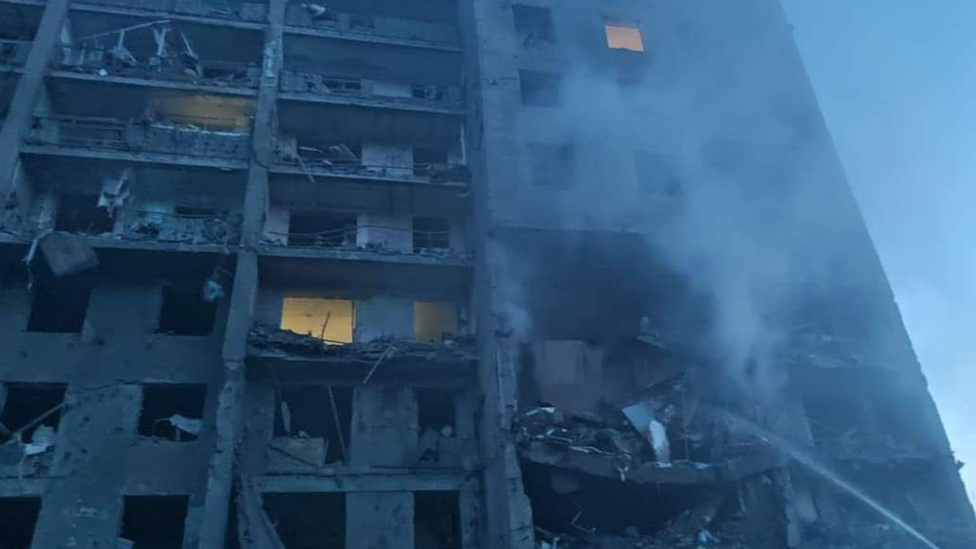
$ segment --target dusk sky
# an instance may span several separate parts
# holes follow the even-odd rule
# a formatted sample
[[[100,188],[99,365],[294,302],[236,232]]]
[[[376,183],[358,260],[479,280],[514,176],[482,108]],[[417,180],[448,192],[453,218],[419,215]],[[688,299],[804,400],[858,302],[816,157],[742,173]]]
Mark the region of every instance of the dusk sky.
[[[976,499],[976,218],[973,211],[976,200],[976,55],[976,1],[961,0],[782,0],[829,128],[880,255],[958,459],[969,463],[962,471],[971,499]]]

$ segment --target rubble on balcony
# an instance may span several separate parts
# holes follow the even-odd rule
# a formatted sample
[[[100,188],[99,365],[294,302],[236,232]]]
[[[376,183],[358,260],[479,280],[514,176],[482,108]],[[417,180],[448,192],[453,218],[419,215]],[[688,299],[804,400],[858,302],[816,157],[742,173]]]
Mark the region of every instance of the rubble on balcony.
[[[398,179],[444,184],[449,183],[467,184],[471,177],[470,169],[465,164],[432,163],[410,166],[399,166],[374,164],[363,161],[361,147],[352,148],[346,144],[339,142],[322,146],[303,146],[294,136],[280,136],[277,142],[276,151],[277,163],[300,167],[308,178],[314,182],[316,172],[322,171],[338,175],[354,175],[380,177],[394,177]]]
[[[83,39],[81,47],[75,49],[67,45],[62,45],[63,57],[56,67],[63,70],[107,76],[117,76],[172,80],[190,83],[223,86],[257,87],[260,77],[260,67],[255,63],[242,64],[201,59],[184,32],[176,31],[168,21],[161,21],[112,31]],[[134,54],[125,45],[126,34],[134,32],[151,33],[156,46],[155,52]]]
[[[414,85],[394,84],[358,78],[309,72],[283,71],[280,80],[280,90],[284,93],[295,93],[310,94],[314,96],[338,96],[368,98],[394,105],[433,105],[447,107],[459,107],[462,102],[460,87],[453,86],[414,84]]]
[[[241,220],[239,215],[216,214],[184,214],[126,209],[114,236],[121,239],[194,244],[220,244],[229,245],[239,242]]]
[[[248,156],[250,137],[248,133],[205,129],[193,125],[151,121],[133,122],[105,118],[60,116],[56,117],[37,117],[25,140],[31,144],[48,145],[128,152],[149,152],[210,158],[233,159],[244,159]]]
[[[472,337],[448,336],[439,344],[417,342],[409,339],[379,339],[367,342],[356,342],[339,344],[328,342],[310,335],[304,335],[263,324],[256,324],[249,334],[249,347],[260,356],[300,357],[330,359],[347,363],[356,363],[374,365],[400,360],[414,362],[466,362],[475,359]]]

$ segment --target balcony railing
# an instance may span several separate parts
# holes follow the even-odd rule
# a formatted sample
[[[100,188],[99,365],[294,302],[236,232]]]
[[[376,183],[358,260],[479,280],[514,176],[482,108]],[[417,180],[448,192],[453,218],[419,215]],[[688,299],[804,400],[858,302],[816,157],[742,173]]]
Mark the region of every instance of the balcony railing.
[[[31,144],[127,152],[147,152],[208,158],[231,159],[247,159],[250,137],[248,133],[204,129],[196,126],[162,122],[127,122],[115,119],[84,117],[51,116],[47,117],[37,117],[26,139]]]
[[[286,138],[280,139],[276,153],[276,163],[281,166],[289,166],[298,167],[309,179],[314,180],[317,175],[327,175],[340,177],[346,175],[393,179],[400,181],[411,181],[419,183],[446,184],[467,184],[471,177],[469,168],[465,164],[441,162],[418,162],[411,165],[396,165],[365,162],[354,152],[346,146],[341,144],[321,147],[298,146],[294,141]]]
[[[266,19],[268,3],[245,2],[222,0],[85,0],[78,3],[151,11],[230,20],[258,23],[263,23]]]
[[[440,23],[409,19],[379,17],[363,13],[349,13],[336,11],[330,7],[327,2],[290,3],[287,9],[285,22],[288,26],[334,31],[350,34],[404,40],[414,40],[439,44],[456,44],[458,40],[458,30],[456,26]]]
[[[73,48],[64,44],[60,61],[52,63],[52,69],[97,75],[102,77],[117,76],[150,79],[202,85],[257,88],[262,70],[256,63],[247,64],[220,61],[200,60],[182,54],[137,56],[126,51],[122,53],[106,47],[91,47]]]
[[[329,249],[340,251],[365,251],[386,254],[397,254],[418,255],[432,257],[464,257],[463,253],[451,246],[451,231],[438,231],[376,225],[350,226],[311,232],[288,232],[266,231],[266,240],[269,244],[291,247]]]
[[[280,90],[285,93],[307,94],[311,97],[339,97],[363,98],[395,106],[458,108],[462,105],[461,87],[457,86],[427,85],[397,85],[350,77],[307,72],[283,71],[280,80]]]

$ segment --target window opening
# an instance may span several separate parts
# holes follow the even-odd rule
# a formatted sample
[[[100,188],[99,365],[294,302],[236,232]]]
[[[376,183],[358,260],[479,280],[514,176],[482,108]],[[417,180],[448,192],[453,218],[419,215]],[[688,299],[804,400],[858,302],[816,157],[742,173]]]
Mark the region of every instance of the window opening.
[[[284,546],[290,549],[345,549],[346,541],[346,513],[345,496],[341,491],[329,493],[265,493],[262,498],[265,510]]]
[[[0,547],[12,549],[30,549],[42,500],[38,497],[0,497]]]
[[[425,491],[414,493],[414,517],[415,549],[461,549],[461,526],[459,507],[459,493],[455,491]]]
[[[123,520],[121,538],[133,542],[132,549],[182,549],[186,517],[188,506],[188,496],[125,496],[123,502]]]
[[[516,32],[526,46],[538,42],[554,42],[554,35],[550,9],[544,7],[528,6],[514,3],[512,7],[514,16]]]
[[[88,234],[100,234],[113,232],[114,223],[107,210],[98,206],[99,200],[99,195],[80,195],[66,194],[60,196],[55,222],[55,229],[61,231]]]
[[[606,24],[605,29],[607,44],[610,49],[618,49],[637,52],[644,52],[644,47],[641,32],[638,27],[619,24]]]
[[[53,443],[53,436],[57,430],[63,409],[66,385],[51,383],[21,383],[14,382],[0,384],[0,442],[15,438],[22,442]],[[35,432],[39,439],[43,433],[44,440],[35,440]]]
[[[560,78],[558,74],[538,71],[519,70],[522,105],[545,107],[554,107],[560,104]]]
[[[91,282],[85,279],[70,278],[37,283],[32,292],[32,303],[26,331],[33,332],[60,333],[81,333],[89,303],[92,286]]]
[[[292,246],[337,247],[356,247],[357,219],[355,215],[345,215],[322,212],[292,212],[289,219],[288,244]]]
[[[206,386],[201,384],[147,384],[142,386],[142,405],[138,425],[139,436],[182,442],[190,442],[198,439],[201,430],[206,396]]]
[[[203,282],[197,283],[176,283],[162,286],[162,302],[157,333],[180,335],[201,336],[210,334],[213,329],[216,317],[217,300],[207,301],[203,294]]]
[[[446,334],[454,334],[457,330],[457,309],[455,303],[447,302],[414,301],[414,339],[422,342],[440,342]]]
[[[341,462],[345,460],[346,445],[350,438],[352,415],[352,402],[353,388],[344,386],[305,386],[281,388],[276,396],[276,413],[274,429],[274,437],[305,438],[324,438],[324,462],[329,463]]]

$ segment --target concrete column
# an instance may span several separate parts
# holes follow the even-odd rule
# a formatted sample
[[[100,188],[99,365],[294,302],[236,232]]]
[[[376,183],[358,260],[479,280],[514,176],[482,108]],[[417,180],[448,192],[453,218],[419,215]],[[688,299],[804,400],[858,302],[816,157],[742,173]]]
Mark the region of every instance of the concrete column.
[[[6,204],[12,188],[13,175],[19,160],[20,150],[23,138],[30,126],[34,106],[44,87],[44,79],[53,53],[58,43],[68,12],[69,0],[48,0],[24,67],[24,72],[15,89],[10,108],[0,132],[0,205]]]
[[[269,200],[268,167],[273,161],[273,146],[279,78],[283,57],[283,25],[287,0],[271,0],[268,15],[268,23],[263,58],[262,74],[252,132],[252,146],[243,213],[243,232],[242,239],[246,247],[250,247],[260,241]]]
[[[209,463],[206,490],[197,545],[199,549],[219,548],[224,547],[226,529],[234,471],[234,458],[241,431],[242,404],[245,387],[245,363],[247,351],[247,339],[251,326],[258,285],[257,255],[251,251],[241,251],[238,255],[234,283],[222,353],[224,370],[224,380],[219,394],[215,416],[215,446]]]

